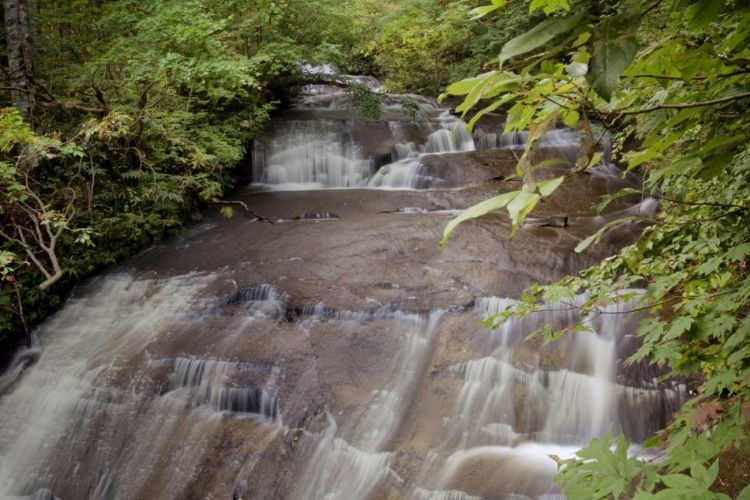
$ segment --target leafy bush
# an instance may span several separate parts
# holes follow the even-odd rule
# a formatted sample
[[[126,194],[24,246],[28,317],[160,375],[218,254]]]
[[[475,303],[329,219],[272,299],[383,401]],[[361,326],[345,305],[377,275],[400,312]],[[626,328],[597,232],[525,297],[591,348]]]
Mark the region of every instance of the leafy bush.
[[[628,170],[640,170],[646,179],[642,190],[627,190],[602,200],[599,210],[616,197],[636,192],[659,199],[662,209],[654,218],[632,217],[613,222],[579,244],[577,252],[594,243],[611,227],[645,219],[650,225],[636,242],[590,270],[548,286],[533,286],[519,302],[495,318],[500,321],[536,312],[544,301],[560,302],[586,290],[591,298],[581,306],[582,317],[598,316],[604,306],[634,299],[633,294],[623,292],[635,286],[646,286],[635,310],[652,311],[637,331],[643,345],[626,363],[646,360],[669,369],[661,381],[680,376],[701,379],[698,394],[687,402],[666,429],[643,445],[660,447],[660,460],[644,461],[626,455],[630,445],[624,437],[594,440],[573,459],[560,462],[559,479],[569,499],[730,498],[716,491],[720,456],[732,447],[747,451],[747,425],[750,414],[750,258],[750,153],[746,144],[750,131],[750,9],[746,2],[693,1],[687,0],[641,2],[624,0],[608,6],[608,15],[592,16],[585,2],[572,5],[567,0],[532,0],[531,9],[543,9],[551,17],[504,45],[492,69],[474,78],[452,84],[445,94],[466,96],[458,111],[481,107],[471,125],[485,113],[501,107],[508,107],[507,131],[531,128],[530,141],[519,165],[518,175],[524,178],[523,189],[479,204],[445,228],[446,239],[458,222],[506,206],[515,228],[545,193],[533,177],[538,139],[559,120],[578,129],[583,137],[579,158],[572,170],[587,170],[600,161],[595,146],[602,136],[591,123],[598,123],[620,134],[615,143],[634,137],[641,146],[621,156]],[[565,332],[546,327],[536,333],[552,342]],[[502,8],[503,1],[475,10],[481,16]],[[566,330],[586,335],[586,324]],[[737,498],[750,498],[749,486]]]

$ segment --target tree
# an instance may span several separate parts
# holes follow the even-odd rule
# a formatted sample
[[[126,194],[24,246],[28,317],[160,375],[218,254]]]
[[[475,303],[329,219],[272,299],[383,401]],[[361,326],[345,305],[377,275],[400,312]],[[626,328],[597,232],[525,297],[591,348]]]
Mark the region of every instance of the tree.
[[[537,168],[533,155],[536,139],[559,120],[581,132],[582,149],[572,171],[590,170],[600,159],[595,146],[607,129],[616,133],[616,145],[628,170],[644,175],[643,190],[631,189],[603,198],[599,210],[618,197],[635,193],[660,199],[662,209],[635,243],[596,267],[551,285],[530,287],[523,299],[495,318],[499,321],[534,313],[545,302],[565,301],[586,290],[590,296],[579,311],[584,319],[600,315],[604,306],[638,298],[634,311],[651,311],[638,330],[643,345],[626,363],[646,360],[669,369],[663,380],[681,376],[701,379],[696,396],[687,401],[668,428],[644,444],[661,448],[660,461],[642,461],[626,454],[630,445],[624,437],[593,440],[575,459],[560,462],[559,480],[570,499],[730,498],[716,488],[720,458],[730,447],[748,451],[747,421],[750,415],[750,238],[747,221],[750,213],[750,117],[746,112],[750,103],[750,8],[747,3],[710,0],[623,0],[607,6],[606,15],[590,15],[600,2],[571,2],[567,0],[531,0],[531,11],[543,9],[549,18],[504,45],[491,71],[449,86],[445,94],[466,96],[458,111],[480,107],[470,122],[470,127],[488,111],[507,109],[506,131],[531,128],[531,137],[517,174],[525,179],[523,189],[485,201],[448,225],[443,243],[459,222],[506,206],[515,228],[545,192],[529,173]],[[551,341],[566,333],[586,334],[585,323],[560,332],[548,327],[535,334]],[[610,227],[633,223],[632,217],[612,222],[579,244],[577,252],[596,242]],[[483,17],[504,7],[502,0],[474,11]],[[640,144],[631,152],[622,148],[626,140]],[[627,291],[634,286],[646,287],[639,295]],[[750,488],[743,489],[738,498],[750,498]]]
[[[34,97],[32,84],[33,70],[32,33],[30,19],[30,0],[3,0],[6,42],[8,55],[8,65],[6,72],[12,104],[27,121],[32,122],[33,104]],[[32,5],[36,7],[36,1]]]
[[[260,133],[272,114],[304,80],[300,63],[340,62],[346,59],[346,48],[355,38],[350,19],[358,17],[359,1],[345,6],[332,0],[233,0],[219,3],[206,0],[117,0],[106,2],[44,2],[36,10],[36,0],[3,0],[6,53],[0,53],[1,76],[0,117],[0,342],[15,344],[33,324],[55,309],[78,279],[128,257],[182,227],[183,222],[200,217],[198,209],[220,200],[236,183],[235,167],[245,154],[249,141]]]

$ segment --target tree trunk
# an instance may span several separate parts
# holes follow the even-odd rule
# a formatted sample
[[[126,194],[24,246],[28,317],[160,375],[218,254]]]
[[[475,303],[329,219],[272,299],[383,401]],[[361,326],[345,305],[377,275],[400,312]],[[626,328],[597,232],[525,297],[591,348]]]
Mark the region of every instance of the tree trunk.
[[[3,0],[6,40],[8,55],[8,76],[11,89],[11,101],[13,105],[26,120],[33,124],[33,109],[34,99],[31,78],[33,74],[32,55],[32,39],[31,26],[29,18],[29,0]]]

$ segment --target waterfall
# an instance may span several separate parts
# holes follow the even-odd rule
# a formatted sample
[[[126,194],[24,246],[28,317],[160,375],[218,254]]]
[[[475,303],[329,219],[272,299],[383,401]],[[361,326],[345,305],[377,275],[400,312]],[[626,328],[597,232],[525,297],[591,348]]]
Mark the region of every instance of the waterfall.
[[[440,474],[442,487],[465,488],[463,476],[475,465],[477,460],[496,461],[502,472],[503,484],[492,484],[493,491],[506,494],[521,493],[531,496],[543,495],[541,476],[551,479],[557,468],[545,458],[551,453],[566,458],[593,437],[600,437],[609,430],[625,429],[630,436],[642,441],[648,437],[647,429],[653,429],[655,415],[660,420],[657,426],[666,425],[666,419],[685,401],[685,387],[677,385],[672,388],[645,388],[624,386],[617,382],[617,343],[630,332],[626,319],[636,300],[602,309],[603,315],[590,321],[595,329],[592,333],[567,334],[550,350],[537,351],[529,360],[522,338],[543,325],[554,325],[559,328],[582,320],[576,311],[588,297],[581,295],[568,302],[543,305],[542,311],[519,320],[512,319],[502,324],[479,353],[489,355],[447,367],[444,376],[463,380],[450,414],[444,421],[443,448],[450,453]],[[476,306],[486,317],[498,314],[507,308],[511,301],[495,297],[484,297],[476,300]],[[562,365],[557,369],[543,367],[550,361]],[[565,359],[555,359],[561,351],[565,353]],[[642,408],[643,412],[632,412],[635,407]]]
[[[253,146],[253,185],[235,192],[236,199],[275,223],[260,223],[249,216],[221,217],[215,209],[202,212],[203,221],[77,287],[59,312],[35,328],[32,347],[19,351],[0,382],[0,498],[43,500],[109,500],[194,498],[308,500],[488,500],[500,498],[562,500],[552,454],[564,459],[610,430],[632,441],[631,455],[649,456],[639,445],[662,428],[686,399],[687,388],[679,382],[660,382],[660,367],[622,363],[641,346],[636,330],[641,291],[625,290],[628,300],[586,316],[580,311],[590,298],[585,294],[541,306],[536,313],[487,326],[487,320],[507,310],[527,286],[577,273],[631,243],[636,224],[612,230],[583,254],[573,252],[577,243],[617,216],[655,213],[658,201],[619,199],[612,214],[587,211],[622,173],[606,157],[588,176],[578,175],[537,208],[540,218],[566,213],[567,227],[522,226],[510,244],[507,220],[495,214],[460,226],[460,235],[441,252],[436,246],[450,216],[496,191],[502,168],[515,169],[515,156],[528,138],[526,133],[503,134],[503,117],[496,115],[470,135],[461,121],[428,97],[384,94],[376,79],[360,78],[382,98],[381,120],[364,120],[351,110],[345,94],[333,86],[312,86]],[[549,157],[575,161],[579,132],[555,128],[541,142]],[[552,344],[528,337],[546,325],[562,329],[585,322],[592,332],[564,335]],[[413,117],[402,109],[407,99],[418,105]],[[604,135],[598,147],[606,152],[610,139]]]
[[[382,167],[367,182],[367,187],[396,188],[422,188],[430,185],[430,179],[422,176],[422,165],[420,159],[424,154],[436,154],[452,152],[462,152],[475,150],[473,138],[467,132],[464,123],[450,116],[446,111],[440,115],[442,128],[429,134],[424,144],[417,145],[413,143],[401,144],[395,144],[397,161]]]
[[[529,132],[500,133],[503,125],[479,128],[473,135],[467,132],[465,123],[430,99],[413,95],[391,95],[383,93],[381,85],[375,79],[359,77],[359,82],[365,84],[380,97],[382,113],[388,116],[381,121],[367,122],[358,121],[356,111],[352,111],[348,96],[339,88],[328,86],[311,86],[290,111],[290,117],[277,123],[266,138],[255,141],[252,152],[253,180],[255,186],[278,190],[341,188],[422,189],[456,187],[424,171],[422,159],[426,155],[500,149],[515,150],[524,149]],[[559,159],[572,165],[576,160],[576,147],[582,134],[570,129],[552,129],[541,139],[540,146],[548,150],[547,157]],[[609,161],[609,137],[606,133],[600,137],[598,147],[608,155],[594,173],[614,178]],[[384,152],[368,151],[367,146],[372,139],[383,147],[387,147],[389,161],[383,162]],[[410,117],[404,114],[402,106],[406,100],[416,105],[416,116]]]

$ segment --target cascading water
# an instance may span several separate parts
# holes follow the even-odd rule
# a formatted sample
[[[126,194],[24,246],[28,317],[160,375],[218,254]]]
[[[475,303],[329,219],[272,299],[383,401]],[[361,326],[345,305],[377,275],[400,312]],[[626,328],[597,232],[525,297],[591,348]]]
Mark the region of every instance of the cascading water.
[[[290,117],[279,122],[266,139],[255,142],[252,154],[254,183],[281,190],[364,187],[414,189],[454,187],[424,172],[422,159],[426,155],[500,149],[518,150],[525,146],[528,132],[501,133],[480,131],[475,138],[466,131],[466,124],[432,101],[423,98],[418,101],[419,119],[397,113],[400,105],[389,103],[388,96],[383,94],[383,111],[395,110],[387,123],[389,127],[378,127],[369,122],[369,127],[377,129],[377,141],[391,149],[390,162],[382,163],[383,154],[366,150],[367,143],[372,137],[363,122],[356,120],[353,113],[340,115],[348,109],[348,102],[341,92],[321,91],[313,89],[290,113]],[[541,146],[550,150],[549,156],[574,164],[576,159],[575,146],[579,139],[579,133],[569,129],[557,129],[549,132],[541,141]],[[371,83],[370,88],[380,88]],[[414,96],[407,96],[414,102]]]
[[[653,200],[635,206],[619,198],[610,214],[594,215],[586,210],[610,188],[617,167],[606,166],[595,176],[575,176],[534,213],[541,218],[565,212],[567,227],[527,226],[509,243],[507,221],[498,215],[461,226],[443,253],[435,247],[450,216],[496,189],[493,180],[514,169],[514,151],[525,142],[524,134],[502,135],[502,126],[485,126],[471,137],[456,118],[420,96],[383,96],[383,121],[361,121],[345,110],[346,97],[338,90],[317,88],[284,115],[253,151],[255,182],[293,192],[264,192],[254,187],[236,195],[256,211],[284,224],[266,224],[238,215],[228,220],[211,211],[187,234],[156,247],[77,289],[62,310],[39,327],[34,348],[21,352],[0,383],[0,497],[37,500],[222,499],[352,500],[356,499],[471,500],[507,498],[560,499],[552,481],[558,466],[549,456],[569,457],[589,440],[612,429],[639,443],[661,428],[686,397],[684,386],[657,383],[659,372],[642,364],[624,368],[622,361],[638,348],[630,302],[602,309],[596,318],[581,318],[578,311],[586,296],[545,306],[542,312],[488,330],[478,322],[505,309],[526,285],[576,272],[607,256],[632,239],[633,227],[610,231],[601,244],[578,256],[574,245],[620,213],[652,212]],[[562,328],[581,322],[589,324],[595,332],[565,337],[550,345],[524,339],[544,324]],[[542,144],[555,157],[574,158],[578,135],[563,129],[550,132]],[[408,98],[420,104],[420,121],[405,120],[399,103]],[[378,82],[365,78],[361,82],[377,89]],[[476,181],[461,181],[467,169]]]

